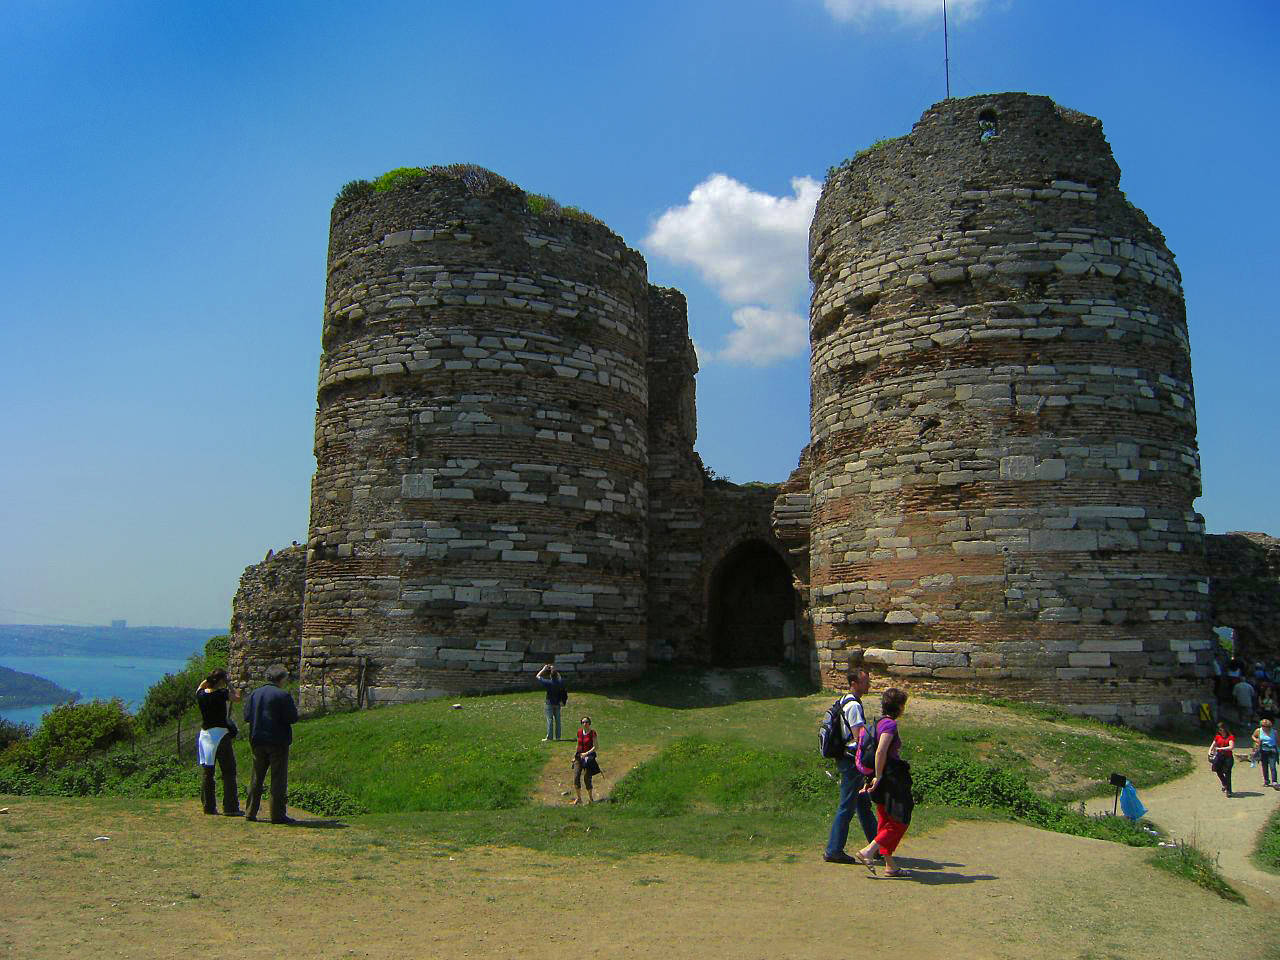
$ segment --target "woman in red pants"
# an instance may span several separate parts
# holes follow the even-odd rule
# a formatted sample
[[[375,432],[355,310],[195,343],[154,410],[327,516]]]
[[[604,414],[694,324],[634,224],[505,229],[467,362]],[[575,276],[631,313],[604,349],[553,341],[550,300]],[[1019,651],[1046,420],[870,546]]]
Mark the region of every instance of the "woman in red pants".
[[[882,717],[876,722],[874,764],[862,761],[863,765],[875,769],[873,778],[864,789],[875,799],[878,819],[878,835],[866,846],[855,854],[855,858],[874,872],[873,857],[877,851],[884,857],[885,877],[900,877],[906,874],[895,863],[892,855],[901,841],[910,821],[912,805],[909,767],[900,757],[901,744],[897,720],[906,705],[907,694],[899,688],[889,688],[882,695]]]

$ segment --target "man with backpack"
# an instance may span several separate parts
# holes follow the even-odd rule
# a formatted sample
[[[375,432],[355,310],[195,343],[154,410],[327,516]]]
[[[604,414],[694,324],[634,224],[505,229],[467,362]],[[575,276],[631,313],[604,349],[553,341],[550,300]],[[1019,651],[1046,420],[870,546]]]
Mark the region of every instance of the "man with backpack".
[[[823,744],[824,755],[833,757],[840,772],[840,797],[823,858],[825,862],[847,864],[857,863],[844,849],[854,811],[869,843],[877,834],[877,823],[869,794],[862,792],[866,777],[855,765],[855,755],[866,722],[860,698],[870,690],[870,677],[866,670],[854,667],[848,672],[849,691],[834,703],[824,724],[829,734],[821,739],[834,739],[830,745]]]

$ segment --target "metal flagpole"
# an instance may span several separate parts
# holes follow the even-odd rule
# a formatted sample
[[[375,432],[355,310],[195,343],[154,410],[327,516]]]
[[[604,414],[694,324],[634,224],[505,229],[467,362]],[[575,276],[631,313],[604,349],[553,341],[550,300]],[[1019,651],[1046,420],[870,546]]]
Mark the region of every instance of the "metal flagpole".
[[[949,40],[948,21],[946,0],[943,0],[944,38],[944,58],[946,85],[946,99],[951,99],[949,68]]]

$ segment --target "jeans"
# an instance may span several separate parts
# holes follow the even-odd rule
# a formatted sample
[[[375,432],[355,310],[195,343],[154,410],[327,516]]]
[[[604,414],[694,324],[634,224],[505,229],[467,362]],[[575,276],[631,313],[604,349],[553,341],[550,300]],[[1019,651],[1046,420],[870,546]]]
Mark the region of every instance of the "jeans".
[[[877,835],[877,824],[869,794],[861,792],[866,778],[856,767],[852,758],[844,756],[836,761],[840,774],[840,799],[831,828],[826,854],[832,856],[844,851],[852,818],[856,811],[861,828],[868,842],[872,841]]]
[[[1277,763],[1278,753],[1274,751],[1260,750],[1260,758],[1264,780],[1264,785],[1277,783]]]
[[[286,803],[289,745],[251,743],[253,756],[253,769],[248,793],[246,817],[256,818],[259,810],[265,775],[270,769],[270,818],[272,822],[282,822],[286,816]]]
[[[551,740],[561,740],[561,705],[546,702],[545,706],[546,728],[546,739]]]
[[[223,808],[225,813],[233,813],[239,811],[236,758],[233,747],[234,734],[227,733],[220,740],[215,756],[215,762],[221,769],[223,785]],[[213,765],[201,768],[201,794],[203,810],[208,814],[215,814],[217,810],[215,784],[215,769]]]

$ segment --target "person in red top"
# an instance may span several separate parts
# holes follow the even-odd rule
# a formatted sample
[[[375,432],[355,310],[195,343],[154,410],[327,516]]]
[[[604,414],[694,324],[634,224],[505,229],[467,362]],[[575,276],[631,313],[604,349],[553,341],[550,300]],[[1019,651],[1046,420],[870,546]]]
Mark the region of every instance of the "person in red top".
[[[575,796],[573,805],[581,805],[581,791],[584,774],[589,803],[593,803],[592,777],[601,772],[596,759],[597,735],[591,724],[591,717],[582,717],[581,726],[577,734],[577,744],[573,761]]]
[[[1231,779],[1234,762],[1234,750],[1235,738],[1225,722],[1220,722],[1209,753],[1209,757],[1212,770],[1216,773],[1221,783],[1221,789],[1228,798],[1233,796]]]

